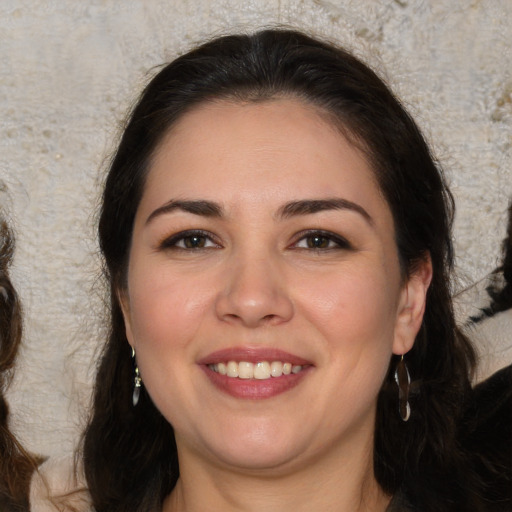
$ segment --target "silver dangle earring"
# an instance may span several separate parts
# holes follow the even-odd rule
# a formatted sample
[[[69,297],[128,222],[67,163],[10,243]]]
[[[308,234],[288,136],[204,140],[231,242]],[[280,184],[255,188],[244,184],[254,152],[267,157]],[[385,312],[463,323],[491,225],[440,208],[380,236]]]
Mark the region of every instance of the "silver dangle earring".
[[[406,364],[402,355],[400,360],[397,365],[395,371],[395,381],[398,387],[399,409],[400,418],[405,422],[409,419],[411,411],[409,401],[410,379],[410,375]]]
[[[132,348],[132,358],[134,359],[135,367],[134,388],[132,398],[133,405],[134,407],[138,404],[140,396],[140,391],[142,380],[138,367],[135,361],[135,351],[133,347]]]

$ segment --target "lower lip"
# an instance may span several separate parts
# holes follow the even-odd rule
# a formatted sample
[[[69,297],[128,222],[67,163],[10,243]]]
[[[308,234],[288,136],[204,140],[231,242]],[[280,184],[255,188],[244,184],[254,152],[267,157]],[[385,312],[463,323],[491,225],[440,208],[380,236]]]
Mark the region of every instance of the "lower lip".
[[[290,390],[299,384],[312,368],[312,366],[308,366],[304,368],[297,374],[282,375],[281,377],[258,380],[259,379],[244,379],[228,377],[220,374],[212,370],[206,365],[201,365],[201,367],[211,382],[220,390],[236,398],[257,400],[270,398]]]

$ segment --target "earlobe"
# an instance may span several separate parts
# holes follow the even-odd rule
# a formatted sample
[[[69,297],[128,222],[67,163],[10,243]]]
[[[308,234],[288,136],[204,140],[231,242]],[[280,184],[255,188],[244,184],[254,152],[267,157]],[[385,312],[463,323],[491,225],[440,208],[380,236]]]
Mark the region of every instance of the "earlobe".
[[[397,355],[402,355],[408,352],[412,348],[417,334],[421,326],[425,310],[427,293],[429,287],[431,282],[433,273],[430,255],[428,254],[415,266],[414,271],[403,286],[401,293],[395,329],[395,336],[393,346],[393,353]]]

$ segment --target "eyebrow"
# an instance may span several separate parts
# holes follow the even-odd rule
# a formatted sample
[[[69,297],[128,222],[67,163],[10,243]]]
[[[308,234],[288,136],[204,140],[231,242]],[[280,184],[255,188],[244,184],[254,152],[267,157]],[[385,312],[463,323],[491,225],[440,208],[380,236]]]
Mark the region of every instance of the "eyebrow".
[[[364,208],[358,204],[342,198],[329,198],[327,199],[313,199],[292,201],[282,206],[277,212],[277,218],[285,219],[297,216],[308,215],[330,210],[347,210],[355,212],[361,215],[372,227],[374,223],[372,218]],[[222,206],[217,203],[206,200],[170,200],[162,206],[153,211],[147,218],[146,225],[159,216],[178,210],[205,217],[213,217],[220,218],[224,216]]]
[[[153,211],[146,220],[146,224],[150,223],[155,218],[161,215],[169,213],[176,210],[184,211],[195,215],[207,217],[223,217],[223,212],[222,208],[219,204],[205,200],[170,200],[162,206]]]
[[[296,216],[313,214],[324,211],[331,210],[349,210],[360,214],[369,224],[373,226],[374,222],[369,213],[360,205],[351,201],[341,198],[330,198],[326,199],[300,200],[288,203],[279,209],[278,216],[282,218],[288,218]]]

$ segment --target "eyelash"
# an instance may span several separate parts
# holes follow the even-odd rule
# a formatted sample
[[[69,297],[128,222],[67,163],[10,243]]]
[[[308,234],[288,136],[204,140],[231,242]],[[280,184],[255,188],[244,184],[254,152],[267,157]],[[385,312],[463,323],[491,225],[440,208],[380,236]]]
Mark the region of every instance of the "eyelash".
[[[296,241],[291,244],[290,249],[308,250],[317,251],[348,250],[352,249],[351,244],[344,238],[331,232],[322,230],[306,230],[296,235]],[[213,248],[221,248],[221,245],[217,242],[212,234],[206,231],[200,230],[189,230],[177,233],[163,240],[159,245],[159,249],[163,250],[174,249],[189,251],[205,250]],[[194,244],[193,239],[201,239],[206,246],[186,246],[187,240]],[[316,238],[317,243],[327,243],[326,247],[314,246]],[[306,246],[299,246],[300,242],[305,242]],[[309,245],[311,241],[314,245]]]
[[[344,238],[336,234],[329,231],[319,230],[307,230],[298,234],[296,240],[292,245],[292,248],[302,250],[322,251],[343,250],[348,250],[352,249],[351,244]],[[323,241],[327,241],[328,247],[316,247],[312,246],[300,247],[298,242],[305,241],[308,245],[308,239],[312,240],[315,239],[319,239]]]
[[[187,251],[202,250],[222,247],[215,240],[212,234],[206,231],[200,230],[189,230],[177,233],[163,240],[159,245],[159,249],[163,250],[170,249],[175,249]],[[199,247],[188,247],[185,245],[187,240],[191,241],[193,238],[206,240],[206,244],[210,241],[211,245]]]

